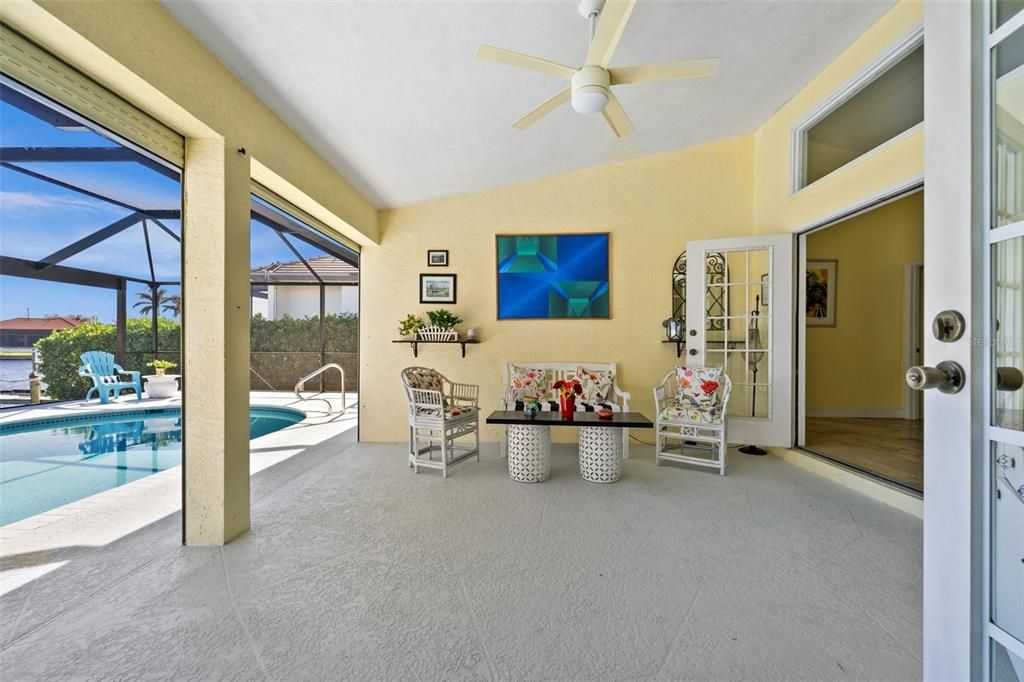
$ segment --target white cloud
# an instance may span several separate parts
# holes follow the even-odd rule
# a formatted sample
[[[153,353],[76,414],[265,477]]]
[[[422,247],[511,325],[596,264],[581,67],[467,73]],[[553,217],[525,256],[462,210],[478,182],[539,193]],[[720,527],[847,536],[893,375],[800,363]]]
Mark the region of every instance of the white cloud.
[[[106,207],[97,206],[95,201],[82,198],[38,193],[0,190],[0,210],[7,211],[62,209],[110,210]]]

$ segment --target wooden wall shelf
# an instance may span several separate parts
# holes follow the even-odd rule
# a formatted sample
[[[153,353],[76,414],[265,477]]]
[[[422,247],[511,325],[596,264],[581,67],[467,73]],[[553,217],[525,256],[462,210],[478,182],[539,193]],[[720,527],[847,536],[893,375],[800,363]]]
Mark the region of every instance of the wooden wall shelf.
[[[409,344],[412,348],[414,357],[418,357],[418,348],[420,344],[456,344],[461,346],[462,357],[466,357],[466,346],[480,343],[479,339],[443,340],[445,341],[416,339],[401,339],[392,341],[393,343],[404,344]]]

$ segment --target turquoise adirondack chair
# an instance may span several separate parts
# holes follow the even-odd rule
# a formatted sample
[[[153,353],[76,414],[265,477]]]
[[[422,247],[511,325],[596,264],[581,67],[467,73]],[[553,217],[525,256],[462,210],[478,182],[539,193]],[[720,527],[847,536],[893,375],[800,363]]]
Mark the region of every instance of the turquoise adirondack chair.
[[[90,378],[95,385],[87,392],[86,401],[98,392],[101,404],[107,404],[111,397],[116,397],[124,389],[131,388],[135,390],[137,399],[142,400],[142,389],[139,371],[126,371],[114,362],[114,354],[99,351],[89,351],[80,356],[82,364],[78,371],[79,375]],[[132,378],[128,381],[123,380],[121,375],[127,375]]]

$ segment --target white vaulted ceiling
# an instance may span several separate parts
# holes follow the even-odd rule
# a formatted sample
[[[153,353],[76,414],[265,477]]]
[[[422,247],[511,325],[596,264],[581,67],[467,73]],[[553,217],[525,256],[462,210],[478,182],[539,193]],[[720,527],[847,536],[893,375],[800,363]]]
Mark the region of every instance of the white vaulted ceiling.
[[[380,208],[401,206],[751,133],[895,3],[891,0],[639,0],[610,66],[720,56],[720,73],[714,78],[623,86],[615,90],[637,129],[633,135],[617,140],[599,115],[576,114],[566,105],[523,133],[510,127],[514,121],[565,85],[560,79],[473,59],[476,48],[485,43],[579,66],[587,49],[587,29],[572,0],[540,2],[344,2],[265,0],[164,0],[164,5],[264,101]]]

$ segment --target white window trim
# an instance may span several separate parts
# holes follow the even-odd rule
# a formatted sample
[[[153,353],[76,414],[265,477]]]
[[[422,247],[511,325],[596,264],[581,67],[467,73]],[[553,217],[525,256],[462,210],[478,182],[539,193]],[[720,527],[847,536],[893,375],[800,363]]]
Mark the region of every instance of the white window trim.
[[[806,151],[808,130],[849,100],[924,43],[924,27],[921,21],[908,31],[871,62],[864,67],[795,123],[791,128],[790,141],[790,196],[792,197],[826,179],[901,141],[923,129],[922,122],[861,155],[814,182],[806,185]]]

